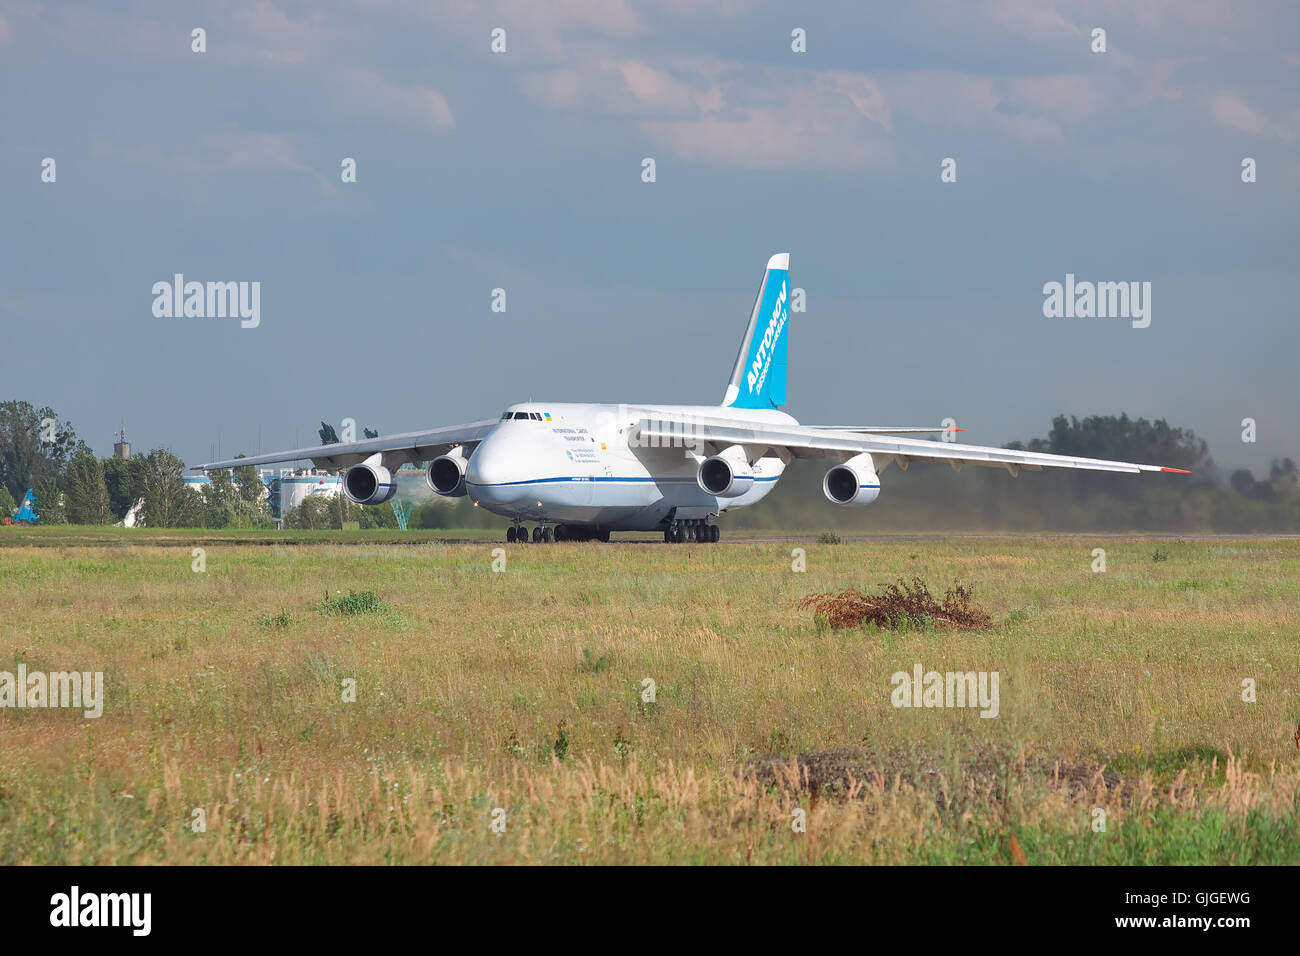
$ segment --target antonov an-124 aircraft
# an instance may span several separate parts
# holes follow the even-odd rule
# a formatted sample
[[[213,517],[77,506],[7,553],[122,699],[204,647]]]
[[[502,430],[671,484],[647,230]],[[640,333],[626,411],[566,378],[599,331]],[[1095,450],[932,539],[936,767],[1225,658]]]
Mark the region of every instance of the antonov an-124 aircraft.
[[[880,496],[880,473],[894,462],[904,471],[915,460],[1004,468],[1012,475],[1054,467],[1130,473],[1182,471],[1168,467],[1065,456],[903,437],[907,434],[942,432],[938,427],[803,426],[785,412],[790,289],[787,252],[770,257],[720,406],[593,404],[530,402],[512,405],[497,419],[344,443],[337,443],[205,464],[196,471],[309,459],[322,469],[344,469],[343,490],[352,501],[370,505],[386,502],[396,493],[394,474],[404,463],[427,464],[426,482],[439,496],[468,496],[475,505],[512,520],[507,541],[528,542],[527,522],[533,522],[531,541],[608,540],[612,531],[662,532],[666,542],[718,542],[720,514],[756,503],[771,492],[792,458],[833,459],[821,485],[828,500],[844,506],[865,506]]]

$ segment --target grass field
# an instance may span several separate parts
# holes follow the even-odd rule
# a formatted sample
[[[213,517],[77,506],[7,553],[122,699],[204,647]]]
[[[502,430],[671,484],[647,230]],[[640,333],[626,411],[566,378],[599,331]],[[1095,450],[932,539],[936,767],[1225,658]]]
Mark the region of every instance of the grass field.
[[[72,529],[0,530],[0,671],[103,671],[107,699],[97,720],[71,709],[0,709],[0,863],[1300,863],[1300,541],[1259,539],[1172,541],[1104,537],[732,542],[719,545],[571,544],[509,546],[504,571],[491,568],[499,534],[450,545],[429,534],[160,532],[147,536]],[[867,590],[919,575],[938,593],[960,580],[996,621],[992,631],[831,629],[795,605],[804,595],[854,586]],[[891,674],[923,670],[998,672],[999,715],[985,719],[973,708],[894,708]],[[806,550],[806,573],[792,571],[794,547]],[[1096,547],[1105,548],[1106,573],[1092,572]],[[1255,702],[1242,701],[1245,679],[1254,680]]]

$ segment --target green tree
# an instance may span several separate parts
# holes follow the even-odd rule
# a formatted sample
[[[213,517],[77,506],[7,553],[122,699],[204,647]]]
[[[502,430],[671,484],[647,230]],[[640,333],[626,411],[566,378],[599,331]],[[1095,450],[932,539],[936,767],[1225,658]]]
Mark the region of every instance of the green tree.
[[[1054,417],[1048,438],[1009,443],[1004,447],[1075,457],[1095,458],[1161,465],[1191,471],[1193,475],[1191,481],[1207,482],[1213,465],[1206,442],[1198,438],[1191,429],[1170,426],[1165,420],[1130,419],[1125,413],[1118,416],[1090,416],[1083,418],[1061,415]],[[1131,500],[1138,490],[1127,474],[1072,471],[1062,480],[1070,495],[1077,497],[1098,494]],[[1042,488],[1028,493],[1040,495]]]
[[[319,529],[339,529],[343,520],[352,520],[348,517],[349,511],[347,507],[351,501],[342,506],[337,504],[338,499],[321,496],[309,496],[285,515],[284,523],[287,528],[312,530]]]
[[[102,464],[96,456],[88,451],[82,451],[76,455],[68,465],[67,474],[66,510],[68,522],[75,524],[102,525],[110,522],[112,513],[109,506],[109,498]]]
[[[1054,418],[1048,440],[1050,453],[1070,456],[1099,458],[1157,464],[1194,471],[1204,468],[1210,464],[1207,444],[1190,430],[1171,426],[1163,418],[1152,422],[1142,418],[1134,420],[1123,414],[1119,416],[1090,416],[1083,419],[1061,415]]]
[[[327,504],[329,527],[336,529],[341,529],[344,522],[360,521],[360,515],[361,507],[342,494],[323,499]]]
[[[209,483],[204,486],[202,492],[204,503],[204,526],[211,528],[223,528],[235,523],[236,511],[236,504],[242,501],[236,488],[233,483],[231,473],[228,469],[220,469],[209,473]]]
[[[4,485],[0,483],[0,518],[11,516],[17,509],[17,504]]]
[[[186,485],[183,479],[184,463],[167,449],[153,449],[143,458],[140,471],[144,501],[143,524],[148,527],[196,527],[202,524],[202,500],[198,493]]]
[[[35,408],[25,401],[0,401],[0,481],[16,500],[20,500],[28,487],[34,488],[46,476],[60,477],[73,454],[86,447],[76,436],[70,423],[60,420],[51,407]]]
[[[358,506],[358,516],[355,520],[359,521],[360,528],[364,529],[383,528],[397,529],[398,525],[396,514],[393,510],[390,502],[381,505],[367,506]]]
[[[130,459],[124,459],[113,457],[103,459],[101,463],[108,495],[109,508],[116,520],[122,519],[141,497],[140,462],[144,459],[137,457]]]
[[[239,527],[263,527],[272,523],[270,517],[267,488],[261,479],[256,466],[245,465],[234,468],[234,479],[238,494],[237,500],[231,500],[235,515],[234,524]],[[240,453],[237,458],[246,457]]]
[[[332,425],[326,422],[322,421],[321,426],[318,432],[322,445],[329,444],[338,443],[340,440],[336,430]],[[363,428],[363,434],[366,439],[371,439],[379,437],[379,431],[367,428]]]
[[[231,523],[234,527],[243,528],[253,528],[272,527],[274,523],[271,517],[268,503],[265,499],[258,501],[247,501],[237,496],[233,503],[233,518]]]
[[[35,484],[33,489],[37,497],[37,505],[36,509],[40,525],[51,525],[67,523],[64,498],[56,477],[51,474],[41,478]]]
[[[362,507],[341,494],[336,496],[309,496],[284,516],[285,527],[295,529],[340,529],[344,522],[358,522],[361,529],[386,528],[397,528],[396,517],[389,504]]]
[[[256,467],[252,465],[245,465],[234,468],[234,480],[238,487],[239,495],[244,501],[255,502],[265,500],[267,492],[265,484],[261,480]],[[240,454],[237,458],[247,457]]]

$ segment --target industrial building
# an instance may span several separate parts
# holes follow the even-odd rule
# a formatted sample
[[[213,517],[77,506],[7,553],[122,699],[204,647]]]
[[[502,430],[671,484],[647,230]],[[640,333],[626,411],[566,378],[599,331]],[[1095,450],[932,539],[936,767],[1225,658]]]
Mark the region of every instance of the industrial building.
[[[259,476],[267,490],[267,501],[271,516],[278,527],[282,527],[285,515],[309,497],[336,497],[342,493],[342,474],[333,474],[315,469],[259,469]],[[399,527],[405,529],[413,502],[433,497],[425,483],[423,469],[406,465],[394,474],[398,492],[390,503],[398,519]],[[186,474],[183,479],[188,487],[201,492],[210,481],[208,474]]]

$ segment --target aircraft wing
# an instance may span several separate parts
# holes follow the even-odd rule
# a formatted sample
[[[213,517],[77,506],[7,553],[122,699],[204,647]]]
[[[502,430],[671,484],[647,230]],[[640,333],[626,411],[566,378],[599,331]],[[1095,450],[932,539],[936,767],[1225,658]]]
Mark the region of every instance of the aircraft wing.
[[[965,465],[1004,468],[1015,476],[1023,469],[1032,470],[1054,467],[1125,473],[1156,472],[1189,473],[1184,470],[1161,466],[1065,456],[992,447],[873,435],[806,426],[727,421],[642,419],[639,424],[641,435],[662,440],[694,439],[722,447],[737,443],[760,451],[769,448],[799,458],[849,457],[861,453],[870,453],[878,472],[894,461],[905,471],[912,460],[947,462],[957,471]]]
[[[865,434],[937,434],[946,432],[951,429],[943,427],[921,426],[902,426],[898,427],[882,426],[831,425],[803,426],[820,432],[829,431],[835,431]],[[955,427],[950,430],[956,433],[966,429]]]
[[[385,461],[396,466],[405,463],[418,464],[444,454],[454,446],[479,442],[498,423],[493,419],[417,432],[413,432],[351,442],[321,445],[209,463],[190,469],[196,471],[205,471],[310,459],[316,468],[333,470],[354,465],[379,452],[384,453]]]

